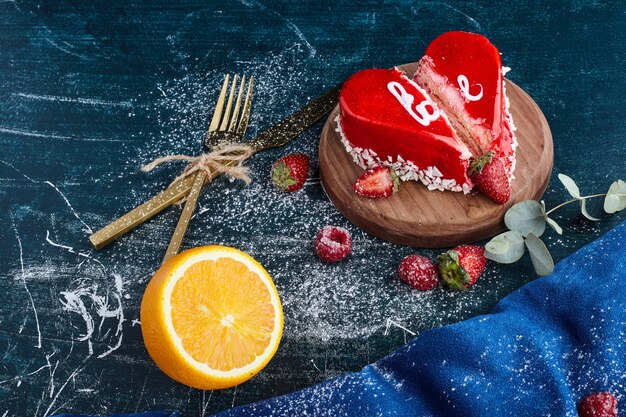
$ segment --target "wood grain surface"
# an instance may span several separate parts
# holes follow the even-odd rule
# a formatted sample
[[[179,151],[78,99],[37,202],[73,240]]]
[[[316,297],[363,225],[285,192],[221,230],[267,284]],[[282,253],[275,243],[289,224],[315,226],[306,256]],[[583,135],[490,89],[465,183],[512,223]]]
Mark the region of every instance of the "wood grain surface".
[[[423,184],[415,181],[402,182],[398,193],[386,199],[370,199],[357,196],[351,187],[363,170],[355,164],[341,143],[334,120],[339,112],[338,105],[331,113],[322,131],[319,150],[321,180],[327,195],[338,209],[353,223],[372,235],[394,243],[418,247],[437,248],[478,241],[496,235],[505,229],[503,218],[507,209],[517,202],[528,199],[539,199],[546,190],[553,164],[553,146],[550,128],[542,112],[530,96],[512,82],[507,80],[507,94],[511,103],[511,112],[517,128],[516,134],[519,144],[517,152],[517,165],[512,184],[510,200],[504,205],[497,205],[481,193],[474,191],[467,195],[456,192],[429,191]],[[416,63],[402,66],[409,74],[414,72]]]

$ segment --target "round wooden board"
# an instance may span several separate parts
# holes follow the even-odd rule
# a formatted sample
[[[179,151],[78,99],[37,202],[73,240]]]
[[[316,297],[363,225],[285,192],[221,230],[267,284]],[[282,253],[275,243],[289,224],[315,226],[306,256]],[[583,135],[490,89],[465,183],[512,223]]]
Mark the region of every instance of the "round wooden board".
[[[497,205],[479,192],[473,192],[467,195],[457,192],[429,191],[423,184],[413,181],[401,183],[399,192],[389,198],[371,199],[360,197],[354,193],[352,186],[363,170],[355,164],[341,143],[339,135],[335,130],[335,118],[339,112],[338,105],[331,113],[322,131],[319,148],[319,157],[321,181],[327,195],[340,212],[353,223],[367,232],[384,240],[410,246],[432,248],[448,247],[478,241],[495,235],[505,230],[503,219],[505,211],[517,202],[528,199],[539,199],[544,193],[549,181],[553,162],[553,145],[551,132],[544,115],[531,97],[511,81],[506,80],[506,89],[510,102],[510,110],[517,128],[516,134],[519,145],[517,149],[517,163],[509,202],[504,205]],[[400,66],[410,75],[415,71],[417,63]]]

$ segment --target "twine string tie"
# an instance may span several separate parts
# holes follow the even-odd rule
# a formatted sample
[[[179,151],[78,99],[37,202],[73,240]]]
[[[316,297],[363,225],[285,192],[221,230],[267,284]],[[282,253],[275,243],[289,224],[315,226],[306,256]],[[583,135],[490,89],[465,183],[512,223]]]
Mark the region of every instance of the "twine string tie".
[[[141,167],[141,171],[148,172],[152,170],[161,164],[173,161],[187,161],[188,163],[182,173],[175,178],[171,184],[172,185],[185,178],[198,172],[202,171],[206,173],[207,181],[211,181],[214,173],[223,173],[233,178],[241,180],[250,185],[249,168],[243,166],[244,161],[248,159],[253,153],[253,149],[247,145],[241,144],[228,144],[215,147],[209,152],[196,156],[181,155],[177,154],[160,157]]]

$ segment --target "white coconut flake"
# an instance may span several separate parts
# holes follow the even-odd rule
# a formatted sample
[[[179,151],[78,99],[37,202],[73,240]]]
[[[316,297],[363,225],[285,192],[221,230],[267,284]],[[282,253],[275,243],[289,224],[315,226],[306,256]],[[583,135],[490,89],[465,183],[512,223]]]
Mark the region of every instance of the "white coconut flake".
[[[454,179],[447,179],[443,178],[443,173],[435,166],[430,166],[424,170],[420,170],[415,164],[410,161],[405,161],[399,154],[396,158],[396,161],[389,155],[386,160],[380,159],[375,152],[357,147],[350,143],[342,129],[340,115],[337,115],[334,120],[336,124],[335,131],[339,134],[341,142],[346,150],[352,157],[353,161],[362,168],[367,169],[380,165],[390,166],[395,170],[399,178],[403,181],[420,181],[431,190],[438,189],[442,191],[447,190],[457,192],[463,191],[466,195],[471,189],[470,185],[466,183],[459,187]]]
[[[508,158],[510,162],[509,181],[509,185],[515,177],[514,172],[516,168],[516,151],[518,147],[518,141],[515,133],[517,129],[516,127],[509,109],[510,109],[510,101],[506,92],[506,81],[503,80],[503,92],[505,99],[505,119],[509,125],[511,130],[512,137],[512,141],[511,145],[512,149],[512,154]],[[503,67],[503,72],[504,74],[504,69],[509,67]]]

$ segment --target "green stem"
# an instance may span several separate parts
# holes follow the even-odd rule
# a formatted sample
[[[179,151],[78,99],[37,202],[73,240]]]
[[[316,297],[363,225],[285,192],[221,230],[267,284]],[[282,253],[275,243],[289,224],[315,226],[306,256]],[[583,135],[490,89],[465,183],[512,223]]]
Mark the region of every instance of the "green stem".
[[[599,197],[605,196],[608,194],[606,193],[602,194],[597,194],[586,196],[582,196],[579,198],[574,198],[570,200],[564,202],[558,205],[546,212],[546,216],[548,215],[559,208],[571,203],[582,200]],[[614,195],[619,197],[626,196],[626,194],[622,194],[618,193]]]

